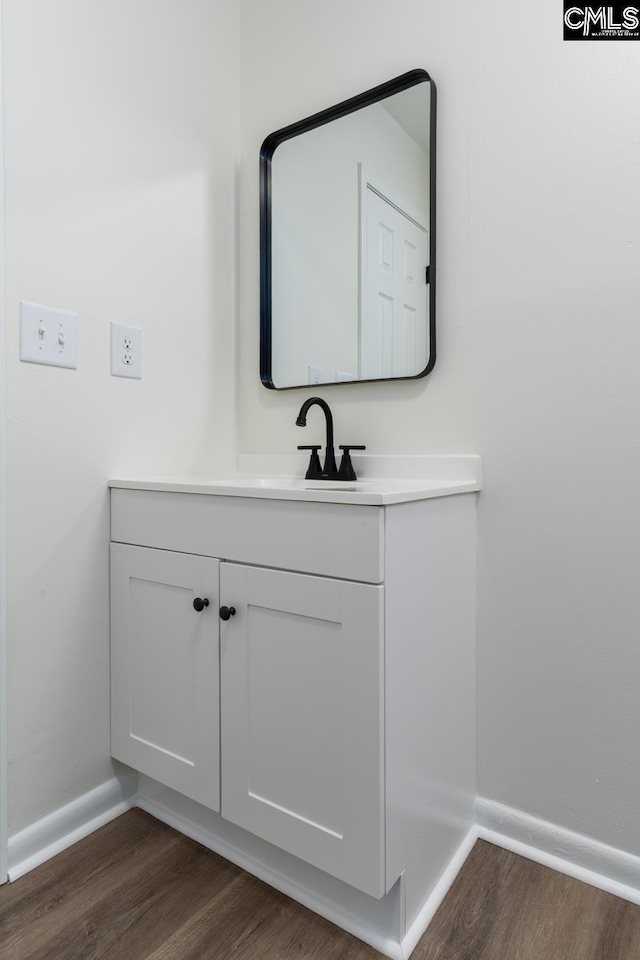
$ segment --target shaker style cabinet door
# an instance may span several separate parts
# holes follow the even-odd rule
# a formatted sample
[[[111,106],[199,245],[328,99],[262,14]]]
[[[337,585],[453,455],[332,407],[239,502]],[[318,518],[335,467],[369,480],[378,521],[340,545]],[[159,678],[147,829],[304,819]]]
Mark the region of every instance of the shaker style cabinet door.
[[[219,701],[218,560],[204,557],[114,543],[111,547],[111,748],[113,757],[214,810],[220,810],[219,759]]]
[[[221,661],[222,816],[376,898],[384,894],[383,626],[383,587],[226,563],[220,563],[220,602],[236,612],[220,625]]]

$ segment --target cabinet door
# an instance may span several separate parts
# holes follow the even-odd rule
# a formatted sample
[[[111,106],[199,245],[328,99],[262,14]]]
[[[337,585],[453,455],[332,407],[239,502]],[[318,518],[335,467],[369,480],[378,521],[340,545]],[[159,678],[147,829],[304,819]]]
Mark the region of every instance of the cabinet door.
[[[231,564],[221,563],[221,603],[235,607],[236,614],[221,627],[222,816],[376,898],[384,895],[383,748],[383,688],[382,587]]]
[[[203,557],[113,543],[111,547],[111,755],[141,772],[215,810],[219,810],[219,699],[218,560]],[[196,597],[209,600],[209,606],[197,613],[192,603]]]

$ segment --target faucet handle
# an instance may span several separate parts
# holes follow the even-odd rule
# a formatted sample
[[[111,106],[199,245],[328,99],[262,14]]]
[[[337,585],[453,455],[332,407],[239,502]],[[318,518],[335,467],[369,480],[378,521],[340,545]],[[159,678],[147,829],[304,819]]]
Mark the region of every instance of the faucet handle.
[[[321,445],[299,445],[297,450],[308,450],[312,451],[310,457],[309,465],[304,479],[320,479],[322,475],[322,469],[319,458],[318,452],[321,448]]]
[[[340,467],[338,473],[338,480],[356,481],[357,477],[351,460],[350,453],[351,450],[365,450],[367,446],[361,445],[340,445],[339,449],[343,451]]]

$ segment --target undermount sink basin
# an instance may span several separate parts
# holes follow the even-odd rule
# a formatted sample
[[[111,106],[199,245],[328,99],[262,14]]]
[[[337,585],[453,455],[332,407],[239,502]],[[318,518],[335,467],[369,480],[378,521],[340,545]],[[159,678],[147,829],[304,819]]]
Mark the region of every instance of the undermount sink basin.
[[[255,477],[245,478],[233,478],[233,485],[250,488],[296,490],[316,490],[330,492],[336,490],[358,491],[365,488],[372,481],[337,481],[309,480],[302,478],[268,477]],[[231,482],[227,479],[211,480],[212,484],[227,485]]]

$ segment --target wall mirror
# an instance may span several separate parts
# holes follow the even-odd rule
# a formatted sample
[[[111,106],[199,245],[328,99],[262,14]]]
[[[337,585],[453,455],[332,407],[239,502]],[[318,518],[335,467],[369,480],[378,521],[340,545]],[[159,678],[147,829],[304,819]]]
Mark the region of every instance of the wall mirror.
[[[392,380],[422,377],[429,373],[435,362],[435,156],[436,86],[424,70],[413,70],[367,92],[268,135],[261,148],[261,380],[267,388],[277,389],[350,381]]]

